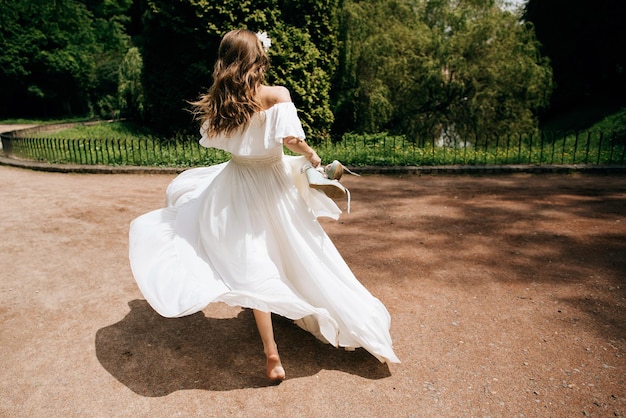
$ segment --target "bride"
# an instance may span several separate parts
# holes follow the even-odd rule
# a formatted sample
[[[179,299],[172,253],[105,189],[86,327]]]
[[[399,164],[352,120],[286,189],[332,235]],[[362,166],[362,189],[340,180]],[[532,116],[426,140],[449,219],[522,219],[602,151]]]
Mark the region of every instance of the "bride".
[[[337,219],[341,211],[330,198],[318,190],[307,187],[302,168],[306,163],[316,167],[322,163],[315,150],[308,145],[295,106],[286,87],[264,85],[264,76],[269,66],[267,50],[272,43],[266,35],[244,30],[234,30],[225,35],[220,44],[211,88],[193,104],[201,124],[201,145],[228,151],[232,156],[231,161],[213,166],[190,169],[175,178],[166,191],[167,207],[144,214],[131,222],[129,252],[132,270],[139,287],[146,299],[157,312],[166,317],[178,317],[198,312],[214,301],[252,309],[265,352],[267,377],[275,382],[286,379],[274,338],[271,313],[289,318],[324,342],[348,349],[363,347],[381,361],[400,362],[393,351],[390,333],[390,316],[384,305],[359,282],[317,220],[320,215]],[[285,156],[284,147],[301,156]]]

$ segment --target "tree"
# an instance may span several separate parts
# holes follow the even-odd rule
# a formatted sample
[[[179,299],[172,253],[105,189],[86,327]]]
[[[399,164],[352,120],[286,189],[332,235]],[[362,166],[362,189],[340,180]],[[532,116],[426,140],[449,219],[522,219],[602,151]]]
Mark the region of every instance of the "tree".
[[[337,113],[344,115],[357,131],[366,132],[390,131],[403,134],[417,141],[429,141],[437,137],[452,136],[471,141],[493,134],[502,135],[514,132],[525,132],[536,127],[534,111],[547,103],[551,88],[551,74],[548,62],[537,53],[538,47],[531,26],[520,23],[517,16],[490,0],[455,2],[447,0],[417,1],[375,1],[347,1],[342,17],[344,47],[341,56],[343,74],[338,84]],[[337,127],[342,131],[350,130],[351,124]]]

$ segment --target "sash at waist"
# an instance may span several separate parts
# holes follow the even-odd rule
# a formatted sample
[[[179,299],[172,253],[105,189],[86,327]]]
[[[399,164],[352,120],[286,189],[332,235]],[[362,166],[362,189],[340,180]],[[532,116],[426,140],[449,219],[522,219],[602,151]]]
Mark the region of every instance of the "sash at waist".
[[[282,160],[282,155],[274,155],[261,157],[243,156],[237,156],[233,155],[230,161],[238,165],[250,167],[261,167],[274,165]]]

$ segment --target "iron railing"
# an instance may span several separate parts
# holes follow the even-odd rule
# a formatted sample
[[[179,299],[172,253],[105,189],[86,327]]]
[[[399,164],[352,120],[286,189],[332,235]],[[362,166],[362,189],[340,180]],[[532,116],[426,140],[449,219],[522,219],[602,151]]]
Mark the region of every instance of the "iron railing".
[[[571,132],[544,132],[534,135],[514,135],[487,138],[471,143],[459,141],[438,144],[435,140],[419,145],[402,137],[381,134],[373,135],[345,135],[340,142],[327,141],[314,146],[324,161],[338,159],[345,164],[356,166],[372,165],[379,166],[489,165],[529,164],[534,165],[625,165],[626,137],[614,133],[587,131]],[[229,160],[229,154],[220,150],[200,146],[196,138],[187,138],[171,140],[147,138],[132,138],[100,139],[94,138],[76,139],[20,137],[13,134],[1,134],[3,154],[8,158],[61,164],[190,167],[217,163]]]

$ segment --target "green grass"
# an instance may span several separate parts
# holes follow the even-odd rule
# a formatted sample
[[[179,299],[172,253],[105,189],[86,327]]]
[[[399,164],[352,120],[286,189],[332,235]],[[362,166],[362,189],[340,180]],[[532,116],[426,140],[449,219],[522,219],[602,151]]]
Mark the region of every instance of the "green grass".
[[[122,138],[129,139],[140,139],[155,138],[154,134],[147,128],[132,122],[120,121],[110,122],[104,121],[99,123],[86,125],[80,124],[73,127],[55,131],[42,131],[28,135],[33,138],[44,138],[77,139],[118,139]],[[72,123],[63,121],[58,123]]]
[[[617,136],[626,136],[626,108],[621,108],[620,110],[604,117],[600,120],[592,125],[589,129],[593,131],[614,132]]]

